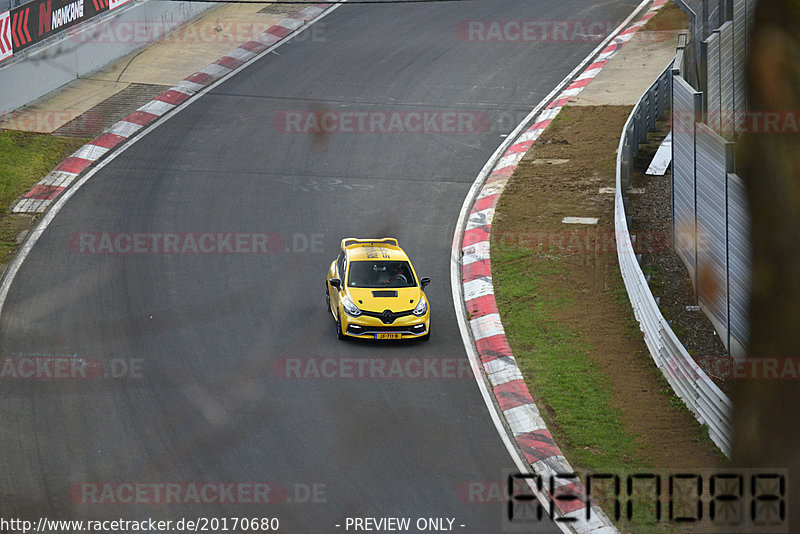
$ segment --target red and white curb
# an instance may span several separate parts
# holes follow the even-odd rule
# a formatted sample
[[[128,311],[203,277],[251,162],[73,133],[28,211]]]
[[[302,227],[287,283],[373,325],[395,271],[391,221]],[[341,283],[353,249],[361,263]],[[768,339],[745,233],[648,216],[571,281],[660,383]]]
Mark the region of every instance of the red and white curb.
[[[129,115],[69,156],[18,200],[10,210],[14,213],[42,213],[86,169],[136,133],[190,98],[205,87],[236,70],[255,57],[320,15],[333,4],[321,3],[306,8],[289,16],[266,30],[254,39],[241,45],[230,53],[184,79]]]
[[[521,159],[565,105],[582,91],[597,75],[608,62],[668,0],[656,0],[637,22],[625,28],[625,23],[591,63],[535,117],[533,124],[515,138],[511,145],[494,157],[496,161],[489,170],[483,185],[478,184],[485,174],[481,174],[476,182],[480,188],[473,196],[458,239],[458,231],[453,244],[460,246],[460,279],[463,304],[467,314],[468,331],[479,359],[478,369],[487,380],[493,396],[518,448],[535,474],[547,481],[556,480],[553,494],[544,497],[553,501],[557,510],[556,519],[574,533],[616,533],[616,528],[596,504],[587,510],[584,486],[575,478],[558,480],[555,476],[575,473],[550,433],[528,389],[508,343],[494,297],[490,260],[490,232],[496,205],[513,172]],[[579,496],[574,500],[562,499],[569,495]],[[550,488],[544,488],[545,493],[550,494]]]

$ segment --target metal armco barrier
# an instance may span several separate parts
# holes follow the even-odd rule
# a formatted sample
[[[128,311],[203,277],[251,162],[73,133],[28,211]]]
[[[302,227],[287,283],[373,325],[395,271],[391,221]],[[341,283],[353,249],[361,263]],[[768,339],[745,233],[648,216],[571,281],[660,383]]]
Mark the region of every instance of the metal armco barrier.
[[[638,263],[627,223],[625,191],[629,182],[629,172],[639,144],[646,138],[652,111],[651,102],[665,102],[665,107],[658,110],[658,118],[663,117],[667,102],[671,100],[671,81],[673,77],[674,62],[667,67],[636,104],[624,127],[618,149],[616,167],[615,226],[618,258],[621,272],[631,304],[652,357],[676,393],[695,415],[699,422],[707,426],[711,438],[724,454],[730,457],[732,445],[731,401],[711,380],[695,362],[677,338],[661,313]]]
[[[0,61],[8,58],[19,52],[52,36],[91,19],[102,13],[123,5],[130,0],[33,0],[0,15]]]

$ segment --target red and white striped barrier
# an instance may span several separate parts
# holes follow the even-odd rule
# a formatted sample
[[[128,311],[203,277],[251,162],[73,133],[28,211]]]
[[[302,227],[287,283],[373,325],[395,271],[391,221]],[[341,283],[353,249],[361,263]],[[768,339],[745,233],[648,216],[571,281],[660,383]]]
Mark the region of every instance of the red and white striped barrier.
[[[597,75],[608,62],[657,12],[668,0],[656,0],[639,20],[619,33],[580,74],[547,105],[534,121],[500,156],[474,200],[461,235],[461,277],[463,300],[469,319],[469,326],[477,353],[493,394],[519,448],[535,474],[549,480],[557,474],[575,473],[550,433],[528,389],[506,338],[493,293],[490,259],[490,231],[496,205],[518,163],[564,106],[580,93]],[[576,500],[553,499],[562,521],[566,519],[575,520],[567,524],[572,531],[582,533],[616,532],[614,528],[599,508],[593,506],[588,520],[583,485],[564,480],[556,490],[557,495],[572,494],[579,496]]]

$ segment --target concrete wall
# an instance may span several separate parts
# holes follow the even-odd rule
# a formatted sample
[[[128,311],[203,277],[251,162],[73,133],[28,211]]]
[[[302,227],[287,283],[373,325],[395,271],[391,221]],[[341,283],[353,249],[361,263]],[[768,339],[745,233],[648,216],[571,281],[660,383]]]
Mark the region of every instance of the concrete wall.
[[[132,0],[128,4],[24,51],[0,64],[0,114],[4,114],[35,100],[79,77],[88,75],[131,53],[159,39],[167,32],[207,10],[220,4],[153,0]]]

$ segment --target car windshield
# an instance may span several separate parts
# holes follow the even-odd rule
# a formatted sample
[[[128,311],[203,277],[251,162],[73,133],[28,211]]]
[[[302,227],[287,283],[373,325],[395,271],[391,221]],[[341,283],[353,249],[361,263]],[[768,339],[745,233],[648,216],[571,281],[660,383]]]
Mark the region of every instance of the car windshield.
[[[355,261],[350,264],[348,276],[348,287],[374,288],[401,287],[416,287],[416,281],[412,273],[409,263],[405,261]]]

